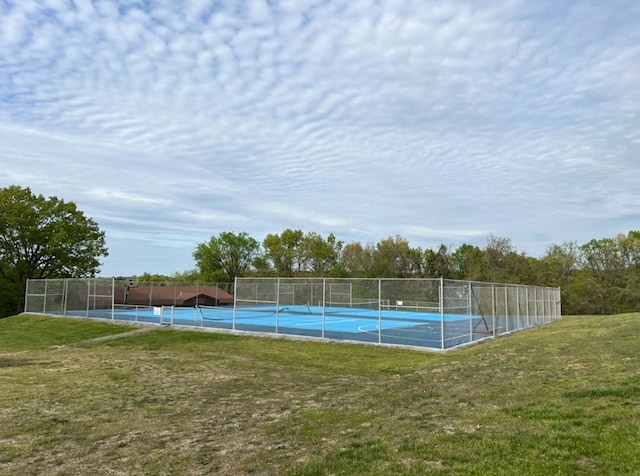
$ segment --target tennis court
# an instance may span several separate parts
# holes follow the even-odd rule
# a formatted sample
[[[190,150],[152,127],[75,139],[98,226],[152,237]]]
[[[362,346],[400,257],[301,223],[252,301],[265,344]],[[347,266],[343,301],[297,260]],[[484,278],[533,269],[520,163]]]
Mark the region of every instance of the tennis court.
[[[457,341],[461,333],[468,342],[469,333],[476,334],[477,338],[486,337],[488,328],[484,326],[482,316],[455,314],[441,314],[433,312],[420,312],[392,309],[366,309],[354,307],[282,306],[263,305],[257,306],[235,307],[231,306],[183,308],[173,307],[151,308],[147,307],[117,308],[114,312],[114,318],[120,320],[225,329],[254,332],[272,333],[377,343],[424,346],[437,348],[441,347],[444,329],[445,339]]]
[[[141,283],[133,279],[118,281],[114,278],[87,278],[52,280],[28,280],[25,300],[27,312],[43,313],[144,323],[307,337],[314,338],[430,348],[443,350],[554,321],[561,317],[560,290],[556,288],[439,279],[317,278],[238,278],[222,291],[219,284],[185,283],[165,284]]]

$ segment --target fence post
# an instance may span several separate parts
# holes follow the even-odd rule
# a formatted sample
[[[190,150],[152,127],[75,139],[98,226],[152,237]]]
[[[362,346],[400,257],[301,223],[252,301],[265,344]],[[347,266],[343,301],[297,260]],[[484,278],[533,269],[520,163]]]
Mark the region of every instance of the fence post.
[[[66,317],[67,312],[68,292],[69,292],[68,279],[70,278],[65,278],[63,281],[63,315],[65,315]]]
[[[115,278],[112,277],[111,280],[112,281],[111,286],[111,320],[115,320]]]
[[[278,334],[279,326],[279,311],[280,305],[279,307],[280,287],[280,278],[277,278],[276,287],[276,314],[275,329],[275,333]],[[295,302],[295,285],[293,288],[294,295],[293,298],[293,302]]]
[[[529,286],[525,286],[525,292],[526,312],[526,327],[528,328],[530,327],[529,312]]]
[[[326,316],[325,314],[326,298],[326,278],[323,278],[322,283],[322,319],[321,332],[321,336],[324,340],[325,336]]]
[[[505,297],[504,302],[505,300],[505,308],[504,312],[505,316],[505,326],[506,332],[509,332],[509,320],[508,299],[508,288],[505,284],[504,289]]]
[[[382,343],[382,297],[381,299],[382,293],[382,281],[379,277],[378,282],[378,344]]]
[[[520,300],[519,296],[520,292],[520,286],[518,286],[514,289],[516,289],[516,317],[517,327],[519,330],[523,328],[521,321],[520,312]]]
[[[86,308],[85,313],[86,311],[85,317],[88,317],[89,315],[90,298],[91,288],[91,282],[89,278],[87,281],[87,291]]]
[[[463,288],[464,291],[466,288],[468,314],[469,318],[469,342],[473,342],[473,317],[472,310],[471,291],[472,293],[471,286],[472,286],[471,282],[467,282],[467,286],[466,284]]]
[[[492,329],[493,335],[495,338],[496,334],[496,313],[495,292],[495,287],[492,283],[491,287],[492,315]]]
[[[42,313],[45,314],[46,312],[46,305],[48,294],[48,280],[45,279],[44,284],[45,284],[44,289],[43,309]]]
[[[444,302],[443,304],[444,296],[444,281],[442,275],[440,279],[439,294],[439,304],[441,323],[441,349],[444,350],[445,348],[445,335],[444,312]]]
[[[235,330],[236,328],[236,317],[237,297],[237,283],[238,279],[236,275],[234,278],[234,298],[233,303],[232,324],[232,330],[236,331]]]

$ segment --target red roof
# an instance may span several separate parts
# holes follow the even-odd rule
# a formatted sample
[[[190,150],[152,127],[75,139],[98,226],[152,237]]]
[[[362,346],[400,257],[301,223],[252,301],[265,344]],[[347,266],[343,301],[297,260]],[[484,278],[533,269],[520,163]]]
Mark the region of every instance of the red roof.
[[[206,305],[210,306],[227,305],[232,305],[234,301],[234,297],[216,286],[208,285],[181,285],[169,286],[159,285],[151,286],[143,285],[135,287],[116,287],[115,291],[114,300],[115,304],[141,305],[156,306],[180,306],[191,307],[197,305]]]

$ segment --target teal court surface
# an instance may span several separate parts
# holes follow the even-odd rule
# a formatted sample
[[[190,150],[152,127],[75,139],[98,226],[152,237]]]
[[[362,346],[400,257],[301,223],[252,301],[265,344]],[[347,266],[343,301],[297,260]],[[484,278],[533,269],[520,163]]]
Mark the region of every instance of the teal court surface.
[[[428,312],[394,309],[367,309],[351,307],[287,306],[262,305],[258,306],[235,307],[229,306],[184,308],[176,307],[119,307],[113,310],[113,318],[119,320],[182,326],[226,329],[253,332],[272,333],[320,338],[436,348],[448,348],[467,342],[487,337],[489,328],[485,319],[481,316]],[[103,315],[94,317],[109,317]]]

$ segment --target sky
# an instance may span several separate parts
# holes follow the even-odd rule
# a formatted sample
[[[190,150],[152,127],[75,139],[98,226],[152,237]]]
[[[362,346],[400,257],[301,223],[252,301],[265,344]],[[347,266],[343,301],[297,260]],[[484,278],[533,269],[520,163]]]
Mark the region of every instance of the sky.
[[[74,203],[105,232],[109,256],[103,259],[100,276],[171,274],[194,269],[193,250],[221,232],[245,232],[257,239],[292,228],[366,245],[399,235],[419,248],[456,247],[464,243],[485,246],[489,236],[508,238],[518,252],[540,258],[551,245],[574,241],[579,244],[640,229],[640,3],[636,0],[246,0],[0,0],[0,187],[17,185]]]

